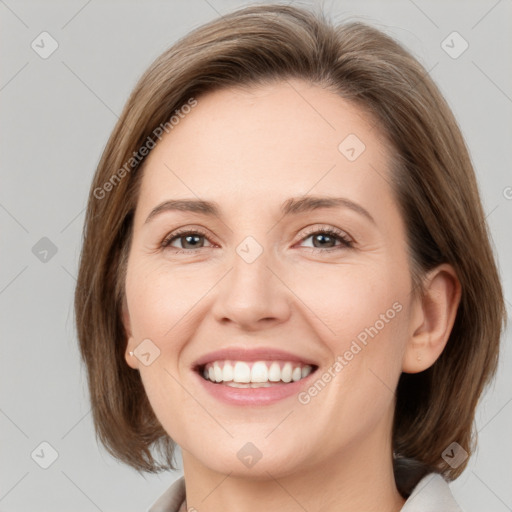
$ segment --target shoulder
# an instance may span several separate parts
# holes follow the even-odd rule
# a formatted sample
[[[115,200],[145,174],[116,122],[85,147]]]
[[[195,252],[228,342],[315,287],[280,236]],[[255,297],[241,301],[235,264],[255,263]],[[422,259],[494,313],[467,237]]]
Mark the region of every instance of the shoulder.
[[[463,512],[455,500],[447,483],[442,476],[436,473],[430,473],[420,480],[409,497],[400,512]]]

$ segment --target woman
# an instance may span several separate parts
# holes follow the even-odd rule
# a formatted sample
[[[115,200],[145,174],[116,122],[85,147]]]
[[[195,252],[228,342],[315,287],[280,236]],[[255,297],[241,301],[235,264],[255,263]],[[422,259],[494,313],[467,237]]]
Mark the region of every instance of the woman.
[[[462,473],[473,447],[472,424],[478,399],[495,371],[504,313],[503,297],[470,159],[458,126],[448,106],[422,66],[395,41],[360,22],[333,27],[323,16],[289,6],[261,5],[239,10],[193,31],[158,58],[137,84],[107,145],[91,187],[76,295],[76,315],[81,351],[87,367],[96,431],[110,453],[138,470],[154,472],[172,468],[175,443],[182,449],[184,475],[149,510],[154,511],[198,510],[459,511],[446,483]]]

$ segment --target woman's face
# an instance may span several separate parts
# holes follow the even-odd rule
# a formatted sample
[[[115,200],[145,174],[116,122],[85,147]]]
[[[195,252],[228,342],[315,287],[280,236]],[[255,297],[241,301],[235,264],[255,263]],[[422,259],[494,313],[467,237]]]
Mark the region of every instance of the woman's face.
[[[129,335],[126,359],[130,367],[138,369],[154,412],[169,435],[181,446],[185,464],[235,475],[285,475],[305,468],[324,467],[327,461],[371,461],[373,457],[389,456],[394,396],[407,340],[411,334],[411,282],[404,225],[390,187],[389,148],[370,118],[336,94],[298,80],[247,90],[226,89],[197,98],[197,105],[163,138],[146,160],[136,212],[126,280],[125,322]]]

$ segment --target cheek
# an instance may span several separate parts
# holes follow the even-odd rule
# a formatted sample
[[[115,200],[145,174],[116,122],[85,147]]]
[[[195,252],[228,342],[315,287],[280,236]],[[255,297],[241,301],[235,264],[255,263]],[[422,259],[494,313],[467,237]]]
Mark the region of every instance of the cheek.
[[[393,330],[392,324],[397,324],[400,319],[404,298],[407,294],[407,280],[403,275],[397,274],[392,267],[385,268],[369,265],[342,264],[303,268],[293,272],[293,283],[291,287],[298,298],[306,307],[303,311],[310,310],[308,315],[319,327],[320,338],[328,345],[333,355],[342,353],[349,348],[352,340],[358,340],[362,343],[377,336],[389,338],[391,344],[395,337],[390,335]]]
[[[194,305],[207,295],[215,281],[203,273],[188,271],[179,273],[164,261],[158,265],[140,264],[135,263],[128,270],[126,285],[127,298],[133,336],[137,339],[150,338],[162,348],[170,341],[184,338],[183,330],[190,324],[195,312]],[[178,338],[177,332],[181,333]]]
[[[320,342],[325,346],[331,355],[331,361],[327,363],[327,368],[318,376],[325,384],[320,383],[317,387],[321,392],[311,389],[303,395],[301,403],[315,402],[316,414],[337,414],[341,419],[349,411],[368,424],[377,419],[390,404],[401,369],[401,362],[407,334],[407,316],[408,278],[391,266],[384,269],[367,266],[331,266],[314,271],[310,269],[296,275],[293,288],[297,295],[311,310],[309,317],[318,327],[317,334]],[[346,425],[344,420],[339,425]]]
[[[134,259],[129,264],[126,281],[126,292],[132,332],[136,345],[149,338],[158,348],[160,354],[149,366],[139,365],[140,376],[148,398],[156,416],[176,441],[186,437],[187,429],[182,422],[176,421],[172,411],[178,408],[182,417],[191,417],[197,413],[197,405],[180,382],[186,382],[188,369],[180,365],[183,352],[196,333],[207,302],[207,295],[218,280],[218,272],[199,272],[190,268],[177,270],[164,261],[156,264]]]
[[[175,410],[180,410],[179,418],[190,418],[197,414],[197,405],[187,392],[185,383],[187,369],[180,367],[181,355],[188,342],[194,335],[198,320],[197,312],[200,308],[194,307],[211,287],[205,279],[170,270],[170,265],[164,262],[156,264],[152,263],[133,261],[128,270],[126,282],[126,292],[133,337],[137,344],[149,338],[158,348],[160,354],[148,367],[140,363],[139,370],[143,386],[154,413],[169,435],[177,442],[183,442],[190,435],[187,422],[176,418]]]

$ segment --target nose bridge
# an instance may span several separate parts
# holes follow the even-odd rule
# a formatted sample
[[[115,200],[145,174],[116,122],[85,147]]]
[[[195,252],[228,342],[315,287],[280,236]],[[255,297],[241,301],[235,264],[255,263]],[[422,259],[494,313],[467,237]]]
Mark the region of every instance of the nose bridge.
[[[259,326],[262,320],[279,322],[285,320],[289,315],[289,304],[286,289],[273,274],[268,267],[272,267],[272,254],[253,237],[248,236],[235,249],[231,263],[231,270],[222,283],[220,291],[215,301],[214,312],[217,319],[224,322],[228,319],[232,322],[247,328]]]

